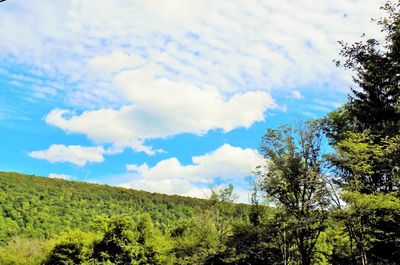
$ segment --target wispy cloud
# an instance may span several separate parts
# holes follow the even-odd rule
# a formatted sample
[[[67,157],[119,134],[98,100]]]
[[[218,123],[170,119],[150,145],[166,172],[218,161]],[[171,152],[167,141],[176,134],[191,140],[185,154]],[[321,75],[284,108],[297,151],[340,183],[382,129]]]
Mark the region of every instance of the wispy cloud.
[[[176,0],[167,2],[159,1],[71,1],[67,2],[41,1],[9,1],[0,8],[1,26],[0,58],[5,61],[26,65],[31,73],[50,82],[61,83],[69,105],[91,107],[124,102],[123,98],[115,94],[110,78],[120,70],[135,67],[144,67],[149,62],[160,65],[159,76],[175,80],[180,80],[197,86],[212,85],[227,93],[252,90],[294,89],[301,87],[326,83],[341,75],[330,60],[337,57],[337,40],[353,41],[363,33],[379,33],[378,29],[370,24],[370,18],[379,16],[378,6],[384,1],[367,0],[359,1],[340,0],[335,2],[306,0],[299,2],[286,0],[282,1],[230,1]],[[113,61],[108,67],[105,63],[111,57]],[[99,70],[109,70],[108,74],[99,72]]]

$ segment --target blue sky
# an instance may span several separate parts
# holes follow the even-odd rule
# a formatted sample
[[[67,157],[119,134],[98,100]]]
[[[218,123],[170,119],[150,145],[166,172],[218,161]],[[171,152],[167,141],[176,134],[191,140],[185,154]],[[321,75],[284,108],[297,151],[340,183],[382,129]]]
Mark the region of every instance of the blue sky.
[[[265,129],[301,120],[321,117],[345,101],[351,84],[351,73],[335,67],[332,59],[337,59],[340,47],[336,41],[355,42],[365,33],[369,36],[379,36],[379,30],[369,19],[381,16],[379,7],[384,1],[362,0],[319,1],[315,0],[291,1],[252,1],[164,0],[144,1],[92,1],[8,0],[0,4],[0,170],[100,183],[164,193],[203,197],[209,192],[209,188],[233,182],[241,201],[247,201],[248,178],[253,168],[264,162],[257,150]]]

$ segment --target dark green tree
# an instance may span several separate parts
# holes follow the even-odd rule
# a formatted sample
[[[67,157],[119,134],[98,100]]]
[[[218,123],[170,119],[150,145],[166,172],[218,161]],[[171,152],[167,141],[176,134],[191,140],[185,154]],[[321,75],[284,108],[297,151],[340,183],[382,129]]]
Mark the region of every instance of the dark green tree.
[[[388,192],[397,191],[399,184],[399,173],[400,149],[393,150],[393,144],[397,144],[400,131],[400,113],[399,109],[400,97],[400,3],[396,3],[387,3],[382,8],[387,12],[387,16],[376,20],[386,38],[381,42],[373,38],[350,44],[341,43],[343,47],[341,54],[343,61],[337,61],[337,65],[349,69],[354,73],[353,77],[356,87],[351,89],[352,93],[347,103],[339,109],[330,113],[324,121],[326,132],[332,143],[340,152],[345,153],[350,150],[338,145],[339,141],[355,136],[350,133],[367,133],[369,139],[362,144],[378,145],[382,147],[382,151],[387,153],[389,148],[392,154],[385,156],[385,159],[371,157],[368,162],[371,167],[370,173],[366,174],[359,191],[363,193]],[[347,167],[340,159],[335,159],[334,164],[341,172],[348,179],[355,175],[351,168]]]
[[[390,136],[397,135],[400,131],[400,113],[398,108],[400,92],[400,26],[399,3],[388,3],[381,8],[388,12],[388,16],[377,21],[386,35],[384,42],[380,42],[376,39],[371,38],[365,41],[357,42],[351,45],[343,44],[343,49],[341,54],[345,59],[344,66],[349,69],[355,72],[353,78],[359,89],[352,89],[352,94],[348,105],[349,115],[357,120],[356,126],[358,130],[363,131],[368,130],[373,134],[379,136]]]
[[[225,258],[228,264],[264,264],[277,265],[286,264],[283,262],[290,260],[290,258],[285,259],[284,247],[290,248],[288,242],[285,242],[285,233],[282,233],[284,226],[281,213],[277,213],[276,209],[270,208],[264,212],[268,212],[268,216],[260,216],[258,223],[251,222],[249,223],[238,223],[233,226],[233,232],[226,245],[231,249],[230,258]]]
[[[398,220],[398,208],[394,202],[399,195],[400,170],[399,166],[400,156],[400,113],[399,109],[400,95],[400,1],[386,3],[382,8],[387,13],[386,17],[375,20],[381,27],[385,37],[381,42],[373,38],[350,44],[342,43],[343,47],[341,54],[343,62],[337,61],[337,65],[350,69],[354,74],[353,78],[356,85],[351,94],[347,103],[337,110],[329,114],[323,121],[325,131],[335,151],[329,158],[332,164],[336,178],[341,187],[346,207],[340,209],[350,237],[350,243],[354,240],[356,248],[355,257],[362,264],[397,264],[400,246],[397,239],[400,228]]]
[[[52,265],[50,264],[69,265],[80,264],[85,260],[83,259],[81,251],[82,247],[80,244],[72,243],[64,243],[56,246],[53,250],[50,256],[46,262],[46,264]]]

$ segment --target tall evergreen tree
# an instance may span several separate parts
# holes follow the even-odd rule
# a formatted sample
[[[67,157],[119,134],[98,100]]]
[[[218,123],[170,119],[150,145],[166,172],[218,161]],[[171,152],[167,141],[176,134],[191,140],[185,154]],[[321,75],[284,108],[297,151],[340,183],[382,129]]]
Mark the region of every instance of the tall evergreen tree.
[[[387,16],[375,21],[382,27],[382,31],[385,35],[385,39],[381,43],[376,39],[370,39],[350,44],[343,44],[342,54],[344,62],[337,62],[355,73],[353,78],[357,88],[353,89],[348,101],[345,105],[329,114],[323,121],[326,133],[336,152],[329,158],[335,169],[337,180],[342,184],[343,198],[346,202],[346,206],[342,211],[351,243],[354,239],[356,248],[355,257],[361,264],[398,264],[400,249],[399,237],[400,233],[399,217],[400,207],[398,203],[400,175],[400,113],[399,109],[400,97],[400,2],[388,3],[381,8],[387,12]]]
[[[399,107],[400,99],[400,2],[395,3],[388,3],[382,7],[389,15],[376,21],[382,28],[382,32],[386,35],[384,41],[380,42],[373,38],[351,44],[343,44],[341,54],[345,61],[337,61],[337,65],[342,65],[355,73],[353,79],[358,88],[353,88],[348,101],[345,105],[329,114],[324,121],[326,134],[339,154],[331,159],[333,163],[344,177],[344,185],[357,180],[357,172],[354,171],[354,167],[349,167],[348,163],[355,150],[342,143],[351,140],[358,141],[360,149],[367,151],[359,155],[358,158],[363,159],[370,153],[378,148],[380,152],[385,154],[383,159],[380,155],[371,155],[368,159],[369,172],[364,172],[363,179],[358,187],[357,191],[370,194],[378,192],[388,192],[397,191],[399,184],[399,172],[400,150],[399,146],[400,124],[400,111]],[[357,134],[362,134],[363,141],[357,140]]]
[[[380,42],[376,39],[372,38],[365,41],[361,41],[350,45],[342,43],[343,47],[340,55],[345,59],[343,63],[337,61],[338,65],[342,64],[345,67],[355,72],[353,79],[355,83],[358,87],[352,89],[353,95],[349,96],[348,109],[350,117],[356,120],[354,129],[360,132],[368,131],[377,136],[383,137],[397,135],[400,131],[400,113],[399,111],[400,87],[400,4],[388,3],[381,8],[387,11],[388,16],[377,20],[378,25],[382,26],[382,32],[386,35],[384,41]]]

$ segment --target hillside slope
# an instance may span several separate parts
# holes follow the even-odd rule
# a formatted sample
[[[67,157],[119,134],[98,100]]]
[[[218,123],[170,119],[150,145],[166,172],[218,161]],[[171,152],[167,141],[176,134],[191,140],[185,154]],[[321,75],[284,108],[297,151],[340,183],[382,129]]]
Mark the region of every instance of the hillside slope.
[[[211,206],[207,200],[178,196],[165,195],[102,185],[48,178],[8,172],[0,172],[0,245],[16,235],[37,238],[49,238],[61,232],[77,228],[84,231],[98,230],[111,216],[122,214],[135,215],[146,212],[150,214],[155,225],[162,231],[179,219],[191,217],[195,213]],[[243,212],[245,207],[239,207]]]

